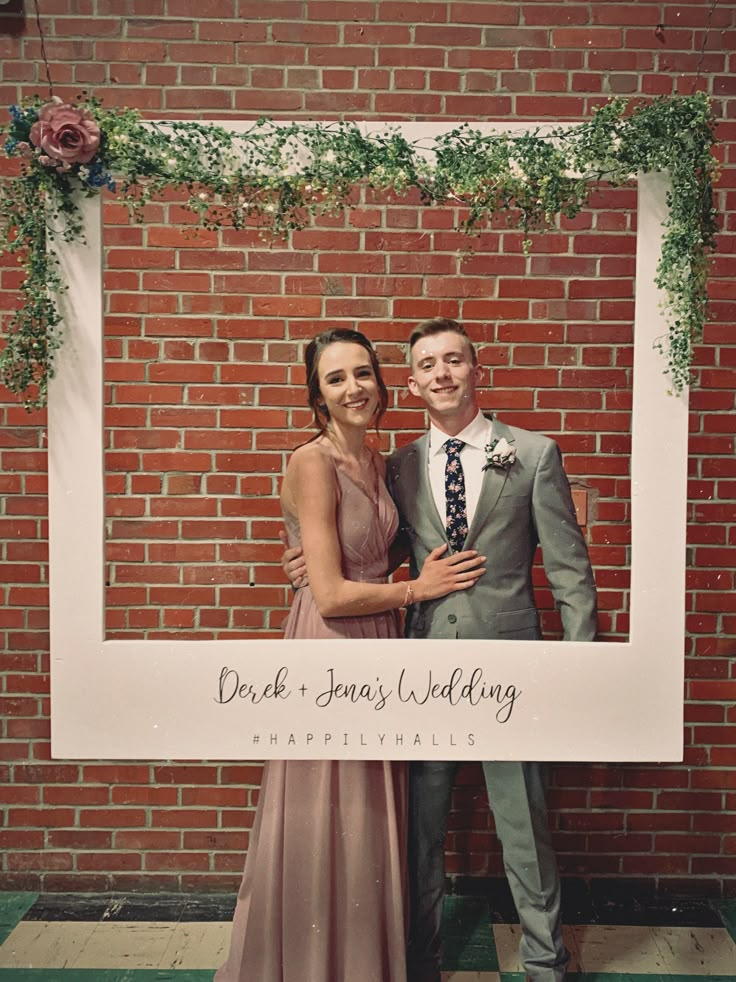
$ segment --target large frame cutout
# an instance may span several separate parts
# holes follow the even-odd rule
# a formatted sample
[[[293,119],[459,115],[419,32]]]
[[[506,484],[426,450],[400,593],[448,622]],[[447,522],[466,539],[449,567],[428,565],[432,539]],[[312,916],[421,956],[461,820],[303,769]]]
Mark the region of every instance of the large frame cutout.
[[[683,746],[683,714],[687,397],[671,395],[657,343],[667,332],[660,291],[653,285],[666,217],[666,174],[639,175],[635,309],[631,476],[632,542],[630,634],[627,642],[468,641],[394,640],[370,641],[104,640],[104,546],[102,209],[100,198],[80,199],[86,241],[64,246],[58,254],[67,291],[60,299],[65,339],[49,394],[49,461],[52,755],[59,759],[258,759],[275,758],[648,761],[680,760]],[[409,140],[432,138],[455,124],[374,122],[362,125],[366,133],[398,127]],[[477,124],[482,132],[519,129],[511,124]],[[217,122],[240,131],[253,124]]]

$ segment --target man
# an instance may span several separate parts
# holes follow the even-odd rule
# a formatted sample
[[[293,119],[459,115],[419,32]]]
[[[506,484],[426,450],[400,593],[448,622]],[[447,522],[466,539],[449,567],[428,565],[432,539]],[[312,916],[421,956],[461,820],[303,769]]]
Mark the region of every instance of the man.
[[[409,536],[412,577],[435,545],[447,540],[452,549],[471,548],[487,556],[487,571],[471,589],[409,609],[406,625],[407,637],[460,639],[501,638],[538,639],[540,635],[531,574],[536,545],[542,545],[545,570],[561,614],[566,640],[591,641],[596,633],[596,593],[587,550],[576,520],[570,492],[557,445],[546,437],[485,418],[479,409],[475,389],[483,373],[463,326],[453,320],[435,319],[419,325],[411,335],[409,390],[427,404],[430,432],[389,458],[388,484],[400,514],[402,532]],[[508,878],[522,927],[521,955],[528,978],[545,982],[563,978],[568,957],[561,935],[559,876],[550,837],[540,764],[513,762],[485,762],[483,770]],[[409,830],[410,932],[407,956],[409,982],[440,982],[440,930],[444,884],[444,841],[456,764],[431,761],[410,764]],[[464,484],[465,516],[457,502],[456,484]]]
[[[551,439],[486,418],[479,410],[476,387],[483,373],[462,324],[445,318],[422,322],[411,335],[409,390],[426,403],[430,424],[429,433],[391,455],[386,479],[400,515],[400,529],[409,551],[412,577],[416,576],[430,550],[447,541],[450,550],[474,549],[487,557],[487,571],[471,589],[408,608],[405,631],[407,637],[448,639],[541,638],[532,585],[532,565],[537,544],[541,544],[545,570],[561,615],[565,640],[590,641],[596,634],[596,592],[586,547],[580,532],[558,447]],[[502,761],[482,764],[490,803],[503,852],[504,866],[520,919],[522,934],[520,952],[527,976],[535,982],[557,982],[564,977],[569,955],[562,940],[559,876],[548,825],[542,770],[540,764]],[[408,982],[440,982],[440,931],[445,878],[444,847],[456,762],[411,762],[410,766],[409,839],[410,931],[407,952]]]

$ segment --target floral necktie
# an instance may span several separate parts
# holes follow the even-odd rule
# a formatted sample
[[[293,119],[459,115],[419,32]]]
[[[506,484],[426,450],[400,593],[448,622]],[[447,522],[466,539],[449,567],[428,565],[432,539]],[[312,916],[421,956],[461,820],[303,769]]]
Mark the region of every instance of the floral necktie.
[[[464,446],[464,442],[454,438],[446,441],[443,448],[447,454],[447,461],[445,470],[446,528],[449,543],[454,552],[461,551],[468,532],[468,526],[465,484],[463,468],[460,459],[460,452]]]

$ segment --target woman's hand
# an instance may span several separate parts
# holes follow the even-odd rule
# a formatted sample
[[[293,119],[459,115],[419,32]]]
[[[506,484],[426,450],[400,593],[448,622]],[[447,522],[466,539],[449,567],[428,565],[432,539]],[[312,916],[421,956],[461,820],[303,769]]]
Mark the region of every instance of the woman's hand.
[[[474,550],[467,550],[442,558],[448,547],[445,543],[431,552],[425,560],[420,574],[413,587],[413,596],[415,601],[436,599],[453,592],[468,589],[487,571],[482,565],[486,561],[486,556],[481,556]]]
[[[287,537],[284,531],[279,531],[279,537],[283,545],[286,547],[281,560],[282,567],[293,589],[295,590],[308,584],[307,568],[301,547],[289,547]]]

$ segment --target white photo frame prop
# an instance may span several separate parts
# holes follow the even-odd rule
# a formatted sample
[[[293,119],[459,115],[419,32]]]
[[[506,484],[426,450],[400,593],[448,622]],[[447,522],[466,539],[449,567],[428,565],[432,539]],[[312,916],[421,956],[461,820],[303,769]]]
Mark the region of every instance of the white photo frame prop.
[[[453,644],[429,640],[333,641],[227,640],[104,640],[103,320],[101,198],[79,199],[86,241],[60,247],[59,260],[68,291],[60,298],[65,338],[49,394],[49,462],[52,756],[67,759],[265,759],[269,758],[650,761],[681,760],[683,739],[687,397],[669,395],[663,359],[654,342],[667,333],[661,294],[654,284],[666,214],[666,174],[639,175],[635,313],[631,482],[632,538],[630,634],[627,642],[464,641]],[[451,125],[420,123],[370,123],[366,132],[400,127],[408,140],[434,136]],[[475,127],[487,131],[511,130],[511,125],[485,124]]]

